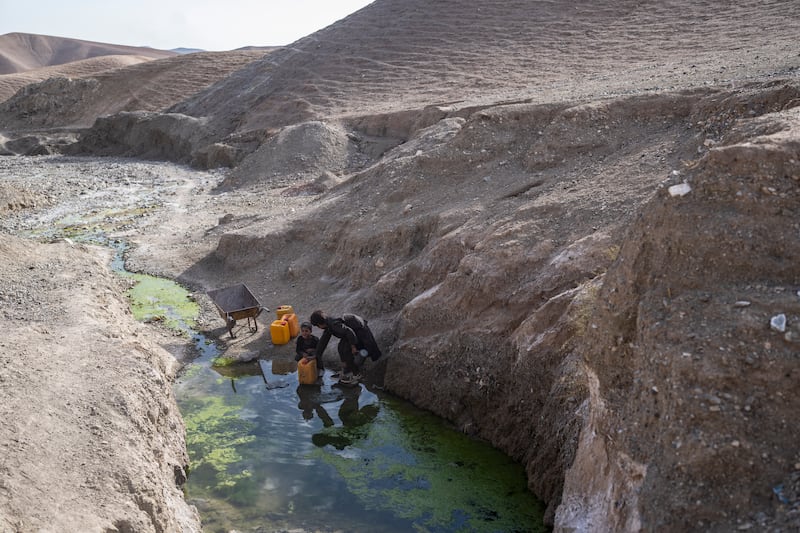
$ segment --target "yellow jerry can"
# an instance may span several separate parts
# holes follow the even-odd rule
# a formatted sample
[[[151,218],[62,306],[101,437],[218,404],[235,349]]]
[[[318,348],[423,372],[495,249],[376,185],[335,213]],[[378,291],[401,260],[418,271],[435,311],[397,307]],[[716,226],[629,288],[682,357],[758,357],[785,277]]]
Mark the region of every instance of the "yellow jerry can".
[[[307,385],[316,383],[317,379],[317,370],[316,359],[310,359],[303,357],[298,363],[297,370],[299,383]]]
[[[272,343],[276,345],[280,345],[287,344],[291,339],[288,322],[282,319],[280,320],[274,320],[270,327],[270,331]]]
[[[290,337],[294,338],[300,333],[300,329],[299,322],[297,315],[293,313],[283,315],[282,319],[287,321],[289,327]]]
[[[276,308],[276,314],[278,319],[282,318],[285,315],[294,313],[293,308],[291,305],[281,305]]]

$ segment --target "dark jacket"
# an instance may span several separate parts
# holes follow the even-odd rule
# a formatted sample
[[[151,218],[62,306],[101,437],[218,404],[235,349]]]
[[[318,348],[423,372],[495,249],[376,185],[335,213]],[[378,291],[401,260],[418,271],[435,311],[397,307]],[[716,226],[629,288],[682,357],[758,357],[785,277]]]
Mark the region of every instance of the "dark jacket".
[[[295,360],[298,361],[306,356],[306,351],[309,349],[316,350],[319,340],[316,336],[312,334],[308,339],[305,338],[301,335],[297,337],[296,344],[296,351]]]
[[[357,349],[366,349],[373,360],[377,360],[381,355],[380,351],[366,320],[357,315],[351,314],[343,314],[341,318],[336,318],[328,317],[326,320],[327,327],[325,328],[316,350],[317,356],[320,357],[326,348],[332,335],[340,339],[340,344],[345,343],[349,346],[355,345]]]

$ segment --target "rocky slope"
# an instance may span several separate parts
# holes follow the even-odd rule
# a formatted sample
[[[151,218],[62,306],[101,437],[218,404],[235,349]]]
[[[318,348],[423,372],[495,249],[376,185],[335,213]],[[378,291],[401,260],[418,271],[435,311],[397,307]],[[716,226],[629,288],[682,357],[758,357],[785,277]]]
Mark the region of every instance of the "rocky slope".
[[[276,128],[313,119],[390,115],[435,106],[458,109],[510,101],[545,103],[628,94],[745,83],[752,77],[777,73],[797,66],[797,51],[794,41],[800,25],[796,17],[786,16],[787,2],[778,0],[734,6],[716,1],[624,2],[601,1],[583,5],[568,5],[562,2],[498,1],[466,3],[449,0],[432,4],[417,0],[402,3],[379,0],[353,15],[252,64],[172,108],[171,112],[204,119],[205,134],[196,136],[193,152],[214,141],[238,146],[255,135],[261,139],[274,133]],[[413,125],[394,119],[375,123],[379,134],[407,138]],[[118,152],[127,150],[129,138],[120,136]],[[188,161],[192,155],[176,151],[176,156]],[[85,140],[91,150],[94,138]]]
[[[0,103],[0,122],[5,135],[0,134],[0,153],[34,155],[70,151],[69,145],[75,142],[78,132],[93,125],[100,117],[122,113],[143,113],[161,111],[252,61],[263,57],[270,50],[249,50],[225,52],[203,52],[155,60],[144,60],[138,56],[108,56],[30,71],[16,75],[0,76],[0,100],[5,87],[8,99]],[[168,134],[154,142],[166,144],[166,153],[174,157],[176,149]],[[95,129],[95,136],[104,135],[102,127]],[[94,147],[95,152],[102,153],[101,146],[98,142]],[[120,119],[115,119],[113,124],[120,124]],[[122,127],[127,127],[127,123],[122,121]]]

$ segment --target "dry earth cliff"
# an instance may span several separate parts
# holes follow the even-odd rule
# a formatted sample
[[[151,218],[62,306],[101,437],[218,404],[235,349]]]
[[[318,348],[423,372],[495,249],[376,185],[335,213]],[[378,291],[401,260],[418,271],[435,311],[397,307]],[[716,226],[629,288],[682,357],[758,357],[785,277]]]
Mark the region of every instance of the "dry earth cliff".
[[[298,309],[354,310],[369,317],[388,356],[368,368],[368,378],[458,424],[463,431],[483,437],[527,466],[530,488],[549,504],[547,519],[559,530],[792,530],[800,526],[800,470],[797,381],[800,373],[800,61],[798,4],[793,1],[764,1],[739,5],[717,2],[436,2],[379,0],[345,20],[246,65],[162,113],[138,112],[102,117],[65,152],[157,157],[201,166],[234,165],[217,187],[202,186],[135,225],[129,267],[177,277],[199,293],[235,279],[244,282],[266,302],[292,301]],[[14,217],[26,217],[56,199],[30,182],[8,180],[5,193]],[[29,519],[9,492],[6,522]],[[65,197],[80,199],[79,188],[65,187]],[[33,109],[19,121],[44,119]],[[30,279],[22,268],[9,283]]]

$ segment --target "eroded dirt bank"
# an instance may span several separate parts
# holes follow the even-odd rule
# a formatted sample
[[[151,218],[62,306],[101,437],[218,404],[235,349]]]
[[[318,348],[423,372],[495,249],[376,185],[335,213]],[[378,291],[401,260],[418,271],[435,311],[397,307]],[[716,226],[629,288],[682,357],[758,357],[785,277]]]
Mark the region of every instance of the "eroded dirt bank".
[[[171,391],[171,380],[177,368],[176,359],[160,346],[168,342],[132,319],[120,279],[108,270],[109,250],[64,242],[41,244],[0,234],[0,326],[6,333],[0,343],[0,501],[0,530],[12,532],[47,531],[200,531],[198,513],[184,502],[180,488],[189,462],[185,449],[183,424]]]

